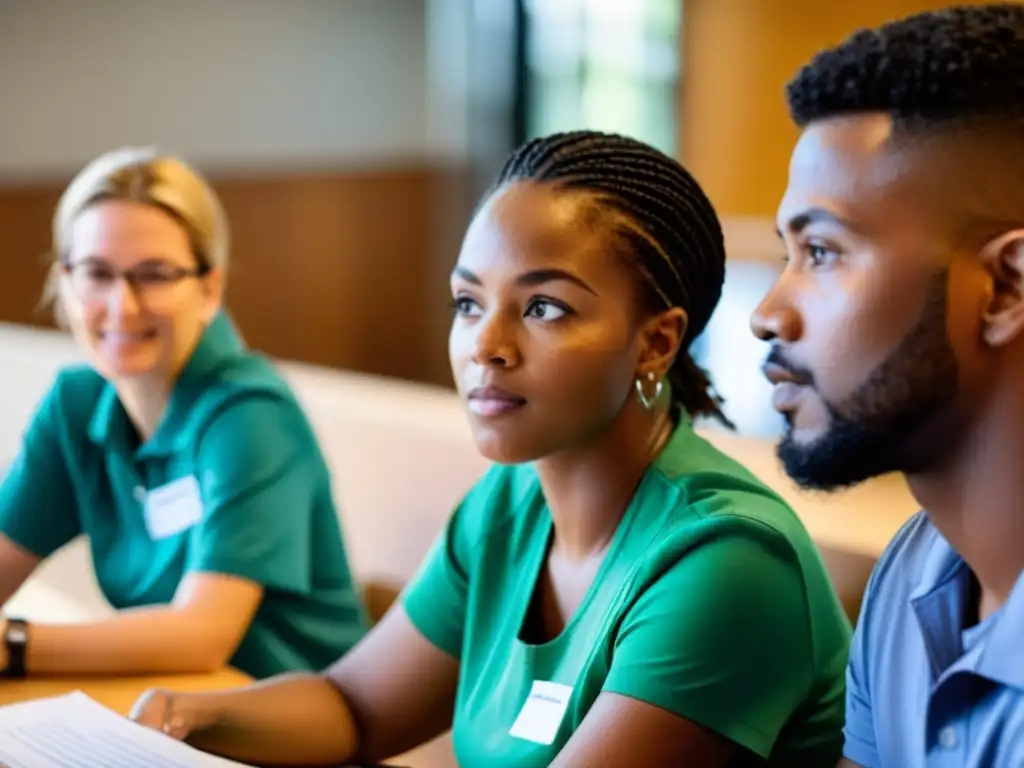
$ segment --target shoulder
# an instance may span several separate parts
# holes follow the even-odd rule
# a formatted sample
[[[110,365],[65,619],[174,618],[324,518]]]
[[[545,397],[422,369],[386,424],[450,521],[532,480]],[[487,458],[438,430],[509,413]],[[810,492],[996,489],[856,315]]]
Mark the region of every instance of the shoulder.
[[[471,488],[456,508],[453,523],[462,539],[472,542],[481,542],[499,534],[504,535],[521,526],[527,515],[521,513],[544,501],[538,477],[531,464],[517,465],[493,465]]]
[[[758,604],[770,604],[813,635],[821,635],[823,645],[844,645],[849,633],[848,624],[816,546],[797,514],[778,494],[754,476],[750,471],[694,434],[681,447],[678,454],[658,463],[658,471],[646,486],[645,504],[654,505],[650,517],[661,514],[660,530],[648,552],[640,583],[648,588],[673,591],[681,603],[680,589],[701,584],[713,602],[735,604],[756,613]]]
[[[192,409],[198,418],[220,412],[226,405],[236,405],[247,400],[276,400],[299,408],[293,390],[272,362],[257,354],[247,352],[226,359],[209,375],[188,387],[194,391],[185,393],[193,402]]]
[[[653,482],[648,485],[648,492],[669,511],[668,529],[676,546],[688,547],[690,540],[705,541],[716,538],[740,538],[756,540],[787,559],[799,560],[804,552],[813,548],[810,538],[798,516],[783,498],[738,462],[692,431],[684,441],[676,442],[673,451],[659,460]]]
[[[271,392],[245,391],[218,400],[215,406],[194,415],[194,454],[200,463],[207,466],[213,465],[222,470],[231,467],[243,467],[249,471],[258,468],[273,471],[282,464],[317,458],[318,464],[320,453],[314,433],[301,409],[294,401]]]
[[[108,386],[106,380],[90,366],[84,364],[65,367],[57,372],[46,398],[66,414],[80,414],[89,417]]]
[[[62,368],[58,371],[50,386],[38,403],[28,434],[39,428],[56,430],[57,434],[63,435],[74,444],[83,439],[87,433],[97,407],[109,389],[107,382],[89,366],[79,365]]]
[[[184,431],[193,434],[200,447],[212,443],[238,441],[237,449],[271,451],[313,440],[312,426],[289,385],[270,362],[256,355],[244,355],[231,359],[203,381],[199,391],[194,393],[187,418],[188,426]]]

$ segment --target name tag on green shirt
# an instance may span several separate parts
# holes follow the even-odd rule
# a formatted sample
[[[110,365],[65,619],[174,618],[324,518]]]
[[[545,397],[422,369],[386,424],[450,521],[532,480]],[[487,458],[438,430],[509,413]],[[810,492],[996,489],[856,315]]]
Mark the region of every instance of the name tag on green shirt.
[[[517,738],[545,745],[553,744],[566,711],[573,691],[572,687],[557,683],[535,680],[525,703],[510,731],[510,735]]]

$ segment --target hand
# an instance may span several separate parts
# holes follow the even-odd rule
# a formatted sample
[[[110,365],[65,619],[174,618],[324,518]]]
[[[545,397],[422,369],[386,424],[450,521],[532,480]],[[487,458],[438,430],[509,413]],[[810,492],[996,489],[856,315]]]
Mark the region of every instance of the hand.
[[[202,727],[195,707],[188,704],[188,700],[175,696],[164,690],[151,689],[147,691],[136,701],[129,716],[130,719],[142,725],[164,733],[172,738],[183,741],[191,734]]]

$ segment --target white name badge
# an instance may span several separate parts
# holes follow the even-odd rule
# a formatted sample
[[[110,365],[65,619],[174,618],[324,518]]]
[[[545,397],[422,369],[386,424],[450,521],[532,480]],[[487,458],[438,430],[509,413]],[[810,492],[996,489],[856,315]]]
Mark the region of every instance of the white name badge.
[[[147,492],[143,503],[145,524],[152,540],[160,540],[182,532],[193,526],[202,519],[203,506],[198,482],[194,476],[187,476]]]
[[[556,683],[543,681],[534,681],[532,688],[522,709],[510,730],[510,736],[548,746],[553,743],[566,712],[573,689],[572,687]]]

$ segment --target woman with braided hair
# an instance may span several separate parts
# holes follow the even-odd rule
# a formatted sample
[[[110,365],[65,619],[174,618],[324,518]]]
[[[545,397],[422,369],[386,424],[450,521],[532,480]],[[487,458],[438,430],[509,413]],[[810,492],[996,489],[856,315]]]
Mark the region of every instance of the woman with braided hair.
[[[725,260],[720,223],[698,184],[678,163],[644,144],[619,136],[583,131],[537,138],[512,155],[472,219],[451,278],[454,312],[449,348],[453,371],[480,450],[496,466],[469,491],[401,600],[359,646],[321,675],[286,676],[238,692],[199,694],[148,693],[132,716],[208,751],[264,765],[325,764],[378,760],[407,751],[451,727],[459,765],[519,768],[546,766],[834,766],[839,757],[849,628],[814,546],[792,510],[748,472],[695,434],[690,421],[701,414],[725,419],[705,377],[686,352],[708,321],[721,295]]]

